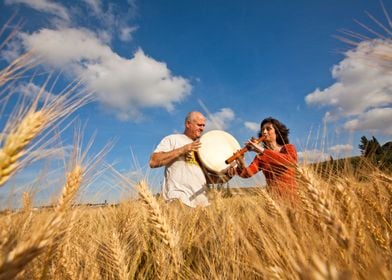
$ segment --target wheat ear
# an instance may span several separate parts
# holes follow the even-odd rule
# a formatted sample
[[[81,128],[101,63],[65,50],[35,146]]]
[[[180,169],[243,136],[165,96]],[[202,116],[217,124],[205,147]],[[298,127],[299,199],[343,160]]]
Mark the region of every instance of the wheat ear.
[[[344,277],[345,276],[339,273],[337,268],[328,261],[323,261],[319,256],[315,255],[313,255],[308,262],[308,264],[303,266],[301,271],[299,272],[300,276],[300,279],[327,279],[334,280],[343,279]]]
[[[322,194],[318,190],[316,186],[316,179],[312,173],[308,170],[302,167],[296,167],[304,184],[309,194],[313,201],[314,208],[317,212],[323,219],[324,223],[332,229],[335,233],[336,239],[341,246],[348,249],[349,241],[346,229],[343,223],[331,212],[329,204]]]
[[[271,197],[267,192],[266,190],[261,190],[261,191],[257,193],[262,197],[265,203],[265,211],[270,215],[281,220],[284,220],[283,214],[280,208],[277,204]]]
[[[83,177],[83,169],[80,165],[76,165],[67,175],[67,178],[65,186],[64,186],[62,194],[57,205],[56,210],[61,212],[67,208],[77,192],[81,185]]]
[[[19,158],[23,156],[25,147],[39,134],[46,125],[48,121],[47,115],[42,111],[29,111],[14,131],[9,134],[6,139],[4,145],[0,150],[0,188],[16,170],[18,166],[17,162]]]
[[[122,280],[131,279],[131,276],[128,269],[129,259],[128,255],[121,239],[120,238],[119,234],[117,232],[113,232],[110,244],[112,246],[107,251],[109,254],[110,259],[109,262],[112,266],[113,271],[114,275],[117,275],[118,279],[124,279]]]
[[[391,251],[390,253],[390,248],[387,241],[386,241],[384,237],[380,231],[379,228],[374,225],[371,221],[367,220],[366,221],[366,226],[367,228],[370,232],[373,239],[377,245],[379,247],[384,251],[387,256],[392,256]]]
[[[63,220],[65,211],[79,188],[82,181],[83,170],[78,164],[72,171],[68,173],[67,181],[63,189],[62,195],[56,208],[55,214],[51,220],[45,225],[39,233],[34,235],[31,239],[21,243],[10,252],[8,254],[0,265],[0,280],[5,279],[12,279],[18,275],[30,261],[42,253],[45,248],[54,240],[58,233],[60,227]]]
[[[148,221],[151,226],[156,237],[164,244],[168,247],[171,257],[175,267],[176,273],[178,274],[180,270],[181,258],[182,260],[181,254],[178,248],[178,239],[174,232],[170,229],[166,220],[162,213],[159,205],[155,198],[149,190],[146,181],[141,181],[136,186],[140,196],[143,203],[146,207],[149,213],[148,217]]]
[[[29,212],[31,209],[31,205],[32,205],[31,201],[31,197],[29,193],[27,192],[23,192],[22,198],[23,208],[22,208],[24,212]]]

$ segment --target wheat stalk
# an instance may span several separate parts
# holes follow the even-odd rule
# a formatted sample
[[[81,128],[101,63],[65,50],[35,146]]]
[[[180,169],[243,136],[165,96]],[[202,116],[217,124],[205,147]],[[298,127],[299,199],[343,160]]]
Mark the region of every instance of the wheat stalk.
[[[91,94],[87,94],[81,91],[73,96],[70,95],[79,88],[79,83],[69,85],[66,92],[53,98],[45,100],[42,108],[38,109],[38,102],[49,80],[41,87],[41,91],[33,102],[30,108],[24,113],[24,105],[15,112],[16,116],[14,120],[8,121],[3,133],[7,137],[2,141],[3,136],[0,137],[0,142],[4,143],[0,150],[0,187],[6,183],[11,176],[29,160],[32,160],[29,153],[34,146],[30,147],[30,150],[26,150],[26,147],[44,130],[54,123],[59,121],[63,117],[67,116],[77,109],[91,100]],[[19,161],[25,154],[28,159],[24,162]]]
[[[51,220],[43,227],[41,231],[33,235],[32,238],[18,245],[10,252],[9,252],[0,265],[0,280],[13,278],[22,271],[25,266],[36,257],[41,254],[48,245],[50,245],[57,235],[61,224],[64,218],[64,214],[70,202],[79,188],[82,180],[83,169],[78,165],[67,175],[67,181],[63,189],[62,195],[56,208],[55,214]]]
[[[367,228],[370,232],[375,242],[387,255],[392,256],[388,244],[380,231],[373,223],[368,220],[366,222],[366,226]]]
[[[354,208],[352,201],[352,194],[349,190],[349,187],[348,182],[345,182],[345,186],[339,182],[337,182],[336,185],[336,193],[340,195],[338,199],[342,202],[341,206],[343,213],[344,220],[349,224],[352,222],[354,214],[358,211]]]
[[[4,184],[15,171],[18,167],[17,162],[19,158],[23,156],[23,152],[25,148],[42,130],[46,126],[48,122],[47,114],[42,111],[30,111],[23,119],[19,125],[12,133],[8,135],[5,141],[4,145],[0,151],[0,187]]]
[[[264,202],[265,202],[265,211],[271,216],[281,220],[284,220],[283,214],[280,208],[277,204],[265,190],[261,190],[261,191],[257,193],[262,197]]]
[[[69,207],[70,203],[74,197],[76,193],[80,187],[82,182],[84,169],[81,167],[83,166],[77,165],[67,174],[67,178],[65,186],[64,186],[62,194],[56,207],[56,211],[60,212],[63,211]]]
[[[339,273],[336,267],[333,265],[328,261],[324,261],[317,255],[313,255],[308,263],[308,265],[303,267],[302,271],[298,272],[300,273],[300,279],[309,280],[313,279],[320,280],[324,279],[335,280],[344,279],[345,276],[347,277],[348,275],[344,275]]]
[[[175,269],[175,274],[179,275],[182,259],[181,254],[178,247],[178,238],[174,233],[169,227],[165,218],[162,214],[160,207],[156,200],[149,190],[145,181],[140,181],[136,186],[140,196],[143,203],[146,207],[148,211],[148,221],[152,228],[155,235],[162,243],[168,247],[170,254],[171,260],[173,261]]]
[[[321,220],[334,231],[338,242],[343,248],[348,248],[349,242],[346,229],[344,224],[331,212],[329,204],[325,198],[323,194],[320,193],[316,187],[316,178],[309,169],[298,167],[297,169],[306,188],[309,194],[313,201],[314,208],[323,219]]]
[[[23,192],[22,197],[22,208],[24,212],[29,212],[31,209],[31,204],[32,206],[30,194],[27,192]]]
[[[20,55],[1,70],[0,71],[0,87],[6,83],[11,80],[15,80],[21,77],[26,71],[30,69],[36,65],[35,59],[32,59],[32,52],[27,52]],[[0,44],[0,50],[7,46],[11,41],[17,34],[20,29],[21,22],[17,23],[14,28],[12,28],[10,32],[6,35],[7,26],[11,24],[14,19],[13,15],[3,26],[0,31],[0,37],[4,38]]]
[[[7,82],[21,78],[24,73],[35,66],[36,62],[32,59],[32,56],[30,52],[21,55],[0,71],[0,87],[6,84]]]
[[[118,279],[124,279],[122,280],[130,279],[130,276],[128,268],[128,259],[127,254],[121,241],[119,237],[118,233],[114,232],[112,234],[110,251],[112,256],[111,260],[114,265],[114,272],[118,275]]]
[[[372,199],[369,198],[371,197],[363,192],[365,191],[361,188],[357,188],[357,192],[356,192],[361,199],[367,204],[380,219],[385,219],[384,216],[382,209],[379,207],[379,203],[378,203]]]

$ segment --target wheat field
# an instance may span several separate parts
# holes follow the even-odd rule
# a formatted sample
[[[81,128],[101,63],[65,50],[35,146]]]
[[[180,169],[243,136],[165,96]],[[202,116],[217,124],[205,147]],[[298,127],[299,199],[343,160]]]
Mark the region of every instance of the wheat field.
[[[138,192],[139,198],[122,201],[118,204],[97,208],[74,204],[77,193],[94,175],[92,166],[104,156],[105,151],[88,161],[86,155],[88,149],[80,147],[80,130],[75,136],[75,147],[67,164],[65,179],[61,194],[51,208],[35,209],[32,194],[25,192],[18,194],[22,207],[0,212],[0,279],[392,279],[392,174],[383,172],[364,161],[355,168],[348,163],[337,172],[332,163],[321,168],[317,165],[301,165],[297,166],[298,184],[298,199],[293,203],[273,197],[260,186],[255,186],[252,192],[243,191],[228,195],[225,190],[210,190],[211,205],[205,208],[190,209],[177,203],[168,204],[153,195],[147,182],[133,182],[118,173],[118,182]],[[79,89],[77,83],[69,86],[60,97],[39,102],[41,95],[29,103],[21,102],[17,104],[2,131],[0,139],[0,188],[6,188],[7,181],[18,172],[22,172],[27,164],[37,159],[34,151],[45,150],[47,142],[40,140],[40,135],[54,129],[60,120],[66,117],[89,101],[89,95]],[[34,64],[29,54],[25,54],[0,71],[0,87],[9,86]]]
[[[72,207],[71,200],[80,185],[83,175],[81,166],[77,166],[70,172],[62,194],[56,207],[50,210],[32,211],[27,193],[23,197],[23,208],[17,211],[0,215],[0,279],[108,279],[340,279],[391,279],[391,270],[392,177],[374,170],[362,174],[361,179],[347,174],[337,177],[324,179],[310,168],[299,167],[300,184],[299,201],[293,204],[271,197],[261,188],[252,194],[245,193],[226,197],[222,191],[212,191],[212,204],[206,208],[190,209],[178,204],[166,204],[152,195],[146,182],[141,182],[134,186],[139,191],[140,199],[125,201],[118,205],[95,208],[84,206]]]

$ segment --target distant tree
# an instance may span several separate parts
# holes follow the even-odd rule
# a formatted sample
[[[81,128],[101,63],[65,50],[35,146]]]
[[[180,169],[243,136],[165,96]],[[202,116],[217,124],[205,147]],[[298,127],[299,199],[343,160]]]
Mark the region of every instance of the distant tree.
[[[372,158],[383,154],[383,151],[377,139],[373,136],[371,140],[369,140],[364,136],[362,136],[361,139],[361,144],[359,144],[359,148],[361,152],[362,155],[368,158]]]
[[[362,136],[360,142],[360,144],[358,146],[362,155],[365,156],[368,144],[368,139],[364,136]]]
[[[374,164],[383,170],[392,171],[392,142],[388,142],[381,146],[376,138],[373,135],[372,139],[368,139],[364,136],[362,136],[359,146],[362,155],[368,159]]]
[[[392,152],[392,141],[388,142],[383,145],[382,145],[381,149],[382,147],[383,152],[388,152],[386,153],[391,152]]]
[[[384,164],[385,168],[390,170],[391,172],[392,170],[392,141],[385,143],[381,148],[383,152],[383,157],[382,162],[383,160],[383,166]]]

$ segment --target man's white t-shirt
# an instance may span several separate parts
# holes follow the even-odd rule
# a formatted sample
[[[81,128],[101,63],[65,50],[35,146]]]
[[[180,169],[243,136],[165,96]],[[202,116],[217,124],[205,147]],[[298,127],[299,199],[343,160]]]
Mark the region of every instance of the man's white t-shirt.
[[[185,204],[191,207],[201,206],[205,206],[209,204],[206,194],[206,179],[202,169],[196,159],[194,152],[190,152],[189,154],[180,156],[178,159],[165,166],[165,174],[162,186],[162,194],[164,199],[169,201],[175,199],[180,199]],[[194,141],[184,134],[174,134],[165,137],[160,142],[154,152],[168,152],[181,147]]]

